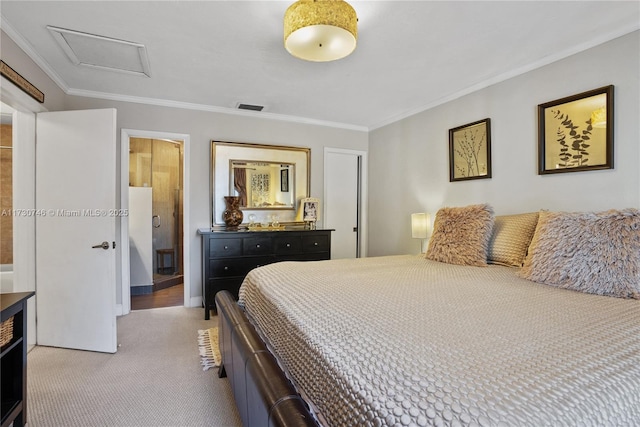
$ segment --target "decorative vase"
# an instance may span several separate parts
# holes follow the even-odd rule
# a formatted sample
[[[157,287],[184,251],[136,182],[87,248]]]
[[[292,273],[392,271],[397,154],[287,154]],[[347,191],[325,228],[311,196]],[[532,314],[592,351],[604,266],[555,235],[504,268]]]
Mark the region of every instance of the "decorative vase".
[[[224,197],[226,208],[223,212],[222,217],[225,223],[227,228],[236,228],[242,223],[243,217],[243,212],[239,208],[240,198],[237,196],[226,196]]]

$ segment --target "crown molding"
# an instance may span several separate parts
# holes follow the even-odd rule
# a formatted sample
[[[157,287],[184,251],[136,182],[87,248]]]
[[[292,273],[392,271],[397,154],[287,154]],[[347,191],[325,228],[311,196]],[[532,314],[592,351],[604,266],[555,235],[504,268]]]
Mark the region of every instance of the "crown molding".
[[[50,66],[33,48],[27,40],[23,38],[21,34],[16,31],[2,15],[0,22],[1,22],[1,28],[27,55],[31,59],[35,62],[37,66],[41,68],[48,77],[52,79],[57,86],[66,93],[69,89],[69,87],[66,83]]]
[[[208,105],[183,102],[152,98],[139,97],[110,93],[98,92],[71,88],[33,48],[28,41],[17,32],[2,15],[0,22],[2,30],[44,71],[65,94],[75,96],[151,105],[173,108],[203,111],[280,121],[321,126],[365,132],[369,131],[368,127],[351,124],[265,112],[256,112]]]
[[[336,128],[364,132],[369,132],[410,117],[490,86],[534,70],[630,33],[640,30],[640,23],[635,23],[601,35],[581,44],[545,57],[540,60],[480,82],[432,102],[389,117],[384,120],[368,126],[357,125],[267,112],[258,112],[201,104],[100,92],[70,88],[67,84],[31,46],[5,19],[1,17],[2,30],[68,95],[166,107],[211,112],[241,116]]]
[[[258,111],[244,110],[208,105],[160,99],[116,94],[75,89],[68,89],[67,95],[101,99],[114,101],[134,103],[181,109],[202,111],[264,119],[306,124],[350,130],[368,132],[368,127],[344,123],[320,120],[316,119]]]
[[[640,23],[635,23],[628,26],[619,28],[615,31],[604,34],[588,41],[552,55],[549,55],[537,61],[524,66],[498,75],[492,78],[488,79],[427,104],[390,117],[385,120],[369,126],[369,131],[372,131],[444,104],[472,93],[542,67],[589,49],[634,32],[640,30]]]

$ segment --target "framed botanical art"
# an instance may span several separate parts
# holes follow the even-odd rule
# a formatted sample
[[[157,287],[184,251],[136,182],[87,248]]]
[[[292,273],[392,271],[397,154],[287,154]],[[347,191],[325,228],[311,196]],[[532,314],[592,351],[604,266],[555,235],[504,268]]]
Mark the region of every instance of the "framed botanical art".
[[[449,130],[449,150],[450,172],[450,182],[477,179],[491,178],[491,156],[490,119],[488,118],[454,128]]]
[[[544,174],[574,172],[590,170],[613,169],[613,85],[607,86],[538,105],[538,174]]]

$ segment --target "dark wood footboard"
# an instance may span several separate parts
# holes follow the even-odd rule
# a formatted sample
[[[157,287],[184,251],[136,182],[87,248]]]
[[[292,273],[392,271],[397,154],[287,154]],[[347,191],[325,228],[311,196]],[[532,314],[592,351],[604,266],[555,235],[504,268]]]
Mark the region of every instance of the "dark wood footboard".
[[[247,427],[269,427],[318,426],[316,420],[310,413],[307,406],[280,368],[274,357],[270,352],[232,296],[227,290],[216,293],[215,300],[217,308],[219,327],[219,341],[222,363],[219,369],[219,377],[228,376],[243,424]]]

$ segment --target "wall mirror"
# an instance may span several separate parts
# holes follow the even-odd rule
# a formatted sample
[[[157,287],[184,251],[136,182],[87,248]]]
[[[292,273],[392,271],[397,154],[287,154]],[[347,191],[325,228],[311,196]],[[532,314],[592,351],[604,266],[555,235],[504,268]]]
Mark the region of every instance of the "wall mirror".
[[[295,164],[287,163],[253,161],[230,159],[229,194],[240,198],[240,209],[294,209],[295,203]]]
[[[310,188],[310,148],[217,141],[211,141],[211,152],[212,225],[223,225],[222,214],[225,209],[224,196],[238,196],[240,200],[240,207],[244,215],[243,223],[249,223],[249,215],[253,214],[257,222],[277,216],[279,222],[284,224],[296,221],[296,210],[299,200],[309,196]]]

